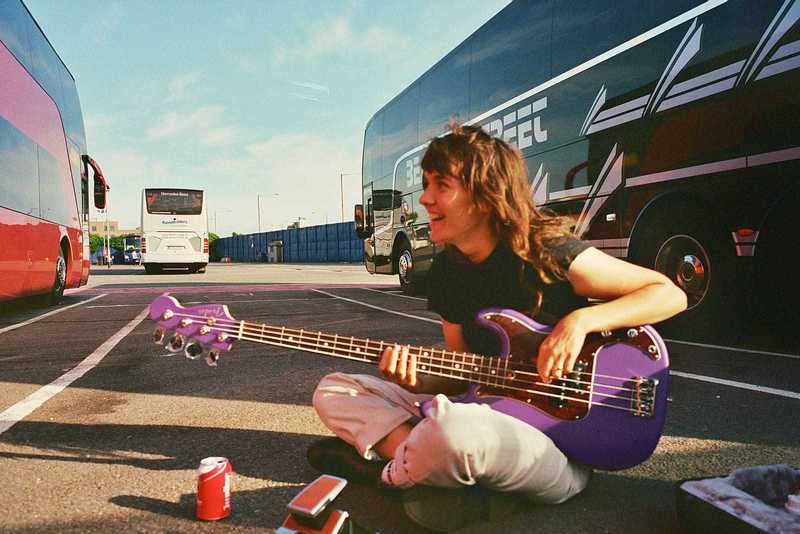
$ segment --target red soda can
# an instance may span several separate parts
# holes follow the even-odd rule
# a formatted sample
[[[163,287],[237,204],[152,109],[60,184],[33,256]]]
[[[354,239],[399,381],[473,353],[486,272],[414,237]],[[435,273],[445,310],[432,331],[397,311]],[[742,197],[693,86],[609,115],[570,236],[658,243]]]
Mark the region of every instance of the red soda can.
[[[202,459],[198,470],[198,481],[196,517],[203,520],[217,520],[227,517],[231,512],[231,500],[230,502],[232,472],[231,465],[228,459],[223,457],[210,457]]]

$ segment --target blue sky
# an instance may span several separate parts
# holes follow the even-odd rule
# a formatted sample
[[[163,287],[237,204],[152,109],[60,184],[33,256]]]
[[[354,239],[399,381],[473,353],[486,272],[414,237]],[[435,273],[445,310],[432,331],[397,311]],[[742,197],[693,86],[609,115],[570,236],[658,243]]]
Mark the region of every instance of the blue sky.
[[[361,148],[365,124],[377,110],[507,4],[509,0],[370,0],[312,1],[276,0],[196,1],[180,0],[105,2],[97,0],[24,0],[77,81],[86,127],[89,153],[101,164],[111,186],[110,216],[126,228],[138,227],[141,188],[166,186],[202,188],[208,190],[212,232],[215,218],[219,235],[255,232],[258,227],[257,195],[262,194],[261,231],[282,227],[302,216],[304,226],[341,220],[339,173],[343,173],[345,219],[352,220],[352,207],[360,198]]]

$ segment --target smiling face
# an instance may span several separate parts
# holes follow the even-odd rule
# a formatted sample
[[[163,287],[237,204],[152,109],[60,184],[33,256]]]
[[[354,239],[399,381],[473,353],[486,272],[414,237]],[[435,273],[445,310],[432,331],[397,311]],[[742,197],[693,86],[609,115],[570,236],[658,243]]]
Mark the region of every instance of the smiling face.
[[[463,253],[471,257],[476,254],[478,260],[492,251],[496,242],[492,237],[488,214],[479,209],[459,178],[434,171],[425,171],[423,175],[423,194],[419,201],[427,209],[430,219],[431,240],[438,243],[445,243],[455,246]]]

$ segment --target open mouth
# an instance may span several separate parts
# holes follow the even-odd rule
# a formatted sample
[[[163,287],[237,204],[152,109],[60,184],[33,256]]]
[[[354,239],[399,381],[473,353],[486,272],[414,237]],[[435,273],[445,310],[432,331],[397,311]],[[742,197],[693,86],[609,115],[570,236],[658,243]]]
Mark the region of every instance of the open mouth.
[[[434,222],[438,222],[444,220],[444,216],[431,216],[431,221]]]

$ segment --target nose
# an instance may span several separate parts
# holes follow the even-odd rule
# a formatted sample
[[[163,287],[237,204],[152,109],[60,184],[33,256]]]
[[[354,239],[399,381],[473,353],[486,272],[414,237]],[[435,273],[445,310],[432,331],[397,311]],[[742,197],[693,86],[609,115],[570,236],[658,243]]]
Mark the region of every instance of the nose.
[[[421,204],[427,209],[429,205],[433,204],[433,201],[432,196],[430,192],[430,189],[424,189],[422,194],[419,200],[420,204]]]

